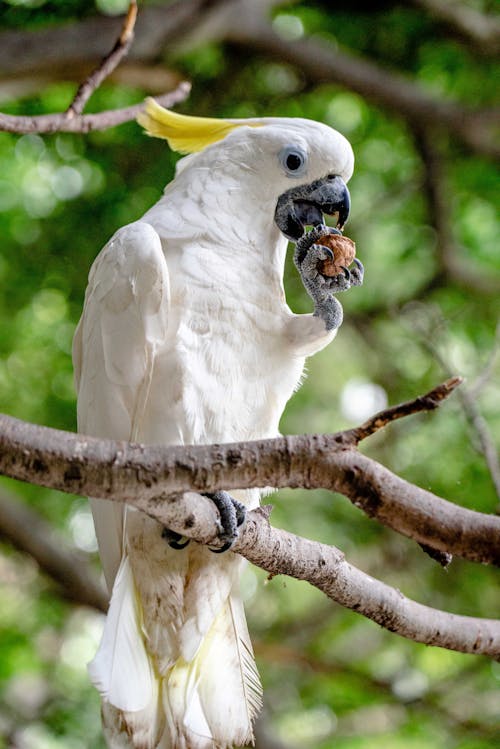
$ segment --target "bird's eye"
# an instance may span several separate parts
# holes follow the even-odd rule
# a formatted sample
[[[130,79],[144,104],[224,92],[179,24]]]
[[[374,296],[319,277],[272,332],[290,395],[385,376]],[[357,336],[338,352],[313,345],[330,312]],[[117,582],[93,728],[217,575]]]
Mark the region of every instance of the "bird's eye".
[[[279,154],[281,163],[287,176],[295,176],[301,174],[305,169],[306,159],[306,155],[301,148],[294,146],[285,146]]]

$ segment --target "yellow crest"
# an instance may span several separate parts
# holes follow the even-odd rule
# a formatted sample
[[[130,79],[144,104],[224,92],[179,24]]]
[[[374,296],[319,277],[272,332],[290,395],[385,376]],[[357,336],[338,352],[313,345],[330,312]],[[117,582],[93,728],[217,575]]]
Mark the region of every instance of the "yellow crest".
[[[172,149],[182,154],[194,153],[222,139],[235,129],[244,125],[255,127],[260,127],[262,123],[245,120],[228,120],[191,116],[176,113],[162,107],[152,98],[147,98],[145,110],[137,116],[137,122],[146,130],[149,135],[166,139]]]

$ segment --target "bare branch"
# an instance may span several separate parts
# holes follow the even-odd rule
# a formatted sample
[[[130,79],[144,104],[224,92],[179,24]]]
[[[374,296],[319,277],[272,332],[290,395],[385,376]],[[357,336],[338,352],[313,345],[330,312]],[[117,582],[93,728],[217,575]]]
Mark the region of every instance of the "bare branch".
[[[101,84],[109,74],[113,71],[128,52],[132,44],[134,36],[134,28],[137,15],[137,4],[136,0],[130,0],[128,11],[125,18],[122,30],[119,37],[110,53],[102,60],[100,64],[80,86],[72,102],[66,112],[66,118],[72,118],[81,114],[87,102],[93,93]]]
[[[38,133],[43,134],[61,132],[86,133],[95,130],[103,130],[135,119],[144,106],[144,101],[139,104],[120,109],[106,111],[94,114],[78,115],[69,119],[65,113],[61,113],[35,116],[13,116],[0,113],[0,131],[22,134],[29,133]],[[171,107],[187,98],[192,86],[186,82],[181,82],[174,91],[155,97],[158,103],[166,107]]]
[[[483,54],[489,54],[493,56],[500,52],[500,22],[498,18],[492,15],[484,14],[474,8],[456,1],[444,0],[413,0],[414,4],[428,12],[437,19],[445,23],[449,28],[471,44],[475,50]]]
[[[355,448],[351,431],[328,435],[304,435],[222,445],[173,447],[147,446],[94,438],[28,424],[8,416],[0,416],[0,473],[21,480],[69,492],[130,503],[156,518],[161,512],[163,524],[190,537],[186,519],[191,514],[204,535],[197,539],[204,543],[214,543],[217,537],[217,526],[212,503],[192,493],[267,486],[284,487],[324,488],[344,494],[359,508],[371,517],[402,534],[434,549],[475,561],[500,565],[500,518],[462,508],[403,480],[375,461],[362,454]]]
[[[358,427],[345,432],[347,443],[351,440],[355,444],[373,434],[386,426],[391,422],[422,411],[430,411],[439,407],[444,399],[448,398],[457,387],[463,383],[463,378],[459,377],[449,377],[451,378],[434,388],[424,395],[382,411],[376,414]]]
[[[457,394],[466,418],[476,438],[473,443],[477,451],[484,459],[492,481],[498,500],[500,501],[500,463],[498,453],[487,423],[478,406],[474,390],[465,386],[459,389]],[[431,355],[440,366],[445,374],[450,375],[451,367],[441,352],[438,346],[434,343],[435,337],[430,331],[421,313],[421,308],[418,304],[419,314],[409,319],[413,332],[417,334],[420,343]],[[438,321],[428,321],[434,331],[438,324],[444,322],[439,318]],[[497,326],[497,332],[500,328],[500,322]],[[498,343],[495,339],[495,348]]]
[[[342,491],[366,511],[384,521],[385,514],[394,515],[402,488],[407,487],[410,503],[404,505],[407,516],[399,519],[414,529],[422,528],[426,538],[431,538],[445,526],[445,537],[449,537],[450,525],[443,521],[443,511],[449,520],[459,517],[461,521],[450,530],[467,548],[475,534],[480,530],[481,544],[475,537],[469,557],[500,562],[500,519],[461,509],[406,483],[347,445],[355,440],[352,433],[307,437],[293,437],[225,445],[162,448],[102,440],[31,425],[3,416],[0,421],[2,427],[0,470],[7,475],[72,492],[76,490],[93,496],[127,502],[146,512],[161,523],[202,543],[218,543],[216,511],[209,499],[189,490],[209,491],[220,487],[237,488],[271,484],[279,486],[326,486]],[[339,550],[272,528],[268,521],[269,508],[261,508],[250,513],[233,550],[274,575],[285,574],[310,582],[335,601],[412,640],[459,651],[500,657],[500,622],[460,616],[432,609],[405,598],[401,593],[361,572],[347,563]],[[418,408],[433,408],[456,384],[454,380],[439,387],[420,402]],[[418,524],[411,515],[411,508],[417,510]]]
[[[488,655],[496,659],[500,658],[500,621],[467,617],[446,613],[420,604],[407,598],[400,592],[371,577],[349,564],[340,550],[270,527],[264,508],[250,513],[246,526],[233,549],[247,558],[251,562],[273,574],[286,574],[300,580],[305,580],[321,590],[334,601],[365,616],[387,629],[414,641],[458,651]]]
[[[274,32],[266,17],[266,12],[276,4],[276,0],[261,0],[257,3],[250,3],[246,0],[179,0],[164,6],[149,6],[142,9],[137,23],[136,40],[128,59],[154,62],[167,48],[173,54],[180,48],[209,41],[229,41],[287,62],[297,67],[313,82],[333,81],[354,91],[373,103],[397,113],[409,122],[425,126],[432,122],[436,127],[447,130],[473,150],[488,157],[500,154],[492,134],[498,113],[493,110],[472,110],[453,102],[437,98],[407,78],[382,68],[372,61],[336,49],[319,39],[299,39],[291,43]],[[115,26],[104,19],[91,18],[69,27],[56,27],[28,33],[6,32],[0,34],[0,69],[10,75],[36,70],[41,73],[48,68],[91,59],[106,53]]]
[[[237,8],[233,6],[234,13],[233,20],[225,35],[226,39],[255,49],[298,67],[306,77],[315,82],[334,81],[356,92],[374,104],[382,106],[403,117],[412,125],[417,124],[424,127],[431,123],[446,130],[456,136],[471,149],[485,156],[500,157],[500,150],[492,134],[498,121],[497,116],[493,118],[491,110],[470,110],[449,100],[439,99],[429,94],[421,87],[403,76],[384,69],[373,62],[333,48],[321,39],[299,39],[292,42],[281,38],[272,28],[264,16],[239,3]],[[236,10],[239,14],[236,23]]]
[[[0,536],[7,540],[19,550],[29,554],[38,564],[40,568],[56,582],[62,595],[69,600],[107,612],[108,596],[85,556],[69,546],[41,516],[19,500],[9,496],[3,490],[0,494]]]
[[[427,199],[427,210],[430,224],[436,231],[438,268],[434,277],[428,285],[430,289],[440,283],[443,277],[451,279],[466,289],[474,288],[477,292],[492,294],[500,291],[500,277],[493,274],[479,273],[473,268],[461,261],[459,257],[459,248],[455,240],[453,229],[449,191],[446,184],[444,161],[435,145],[436,137],[435,132],[427,127],[415,124],[411,127],[414,133],[416,148],[421,158],[424,169],[422,194]]]

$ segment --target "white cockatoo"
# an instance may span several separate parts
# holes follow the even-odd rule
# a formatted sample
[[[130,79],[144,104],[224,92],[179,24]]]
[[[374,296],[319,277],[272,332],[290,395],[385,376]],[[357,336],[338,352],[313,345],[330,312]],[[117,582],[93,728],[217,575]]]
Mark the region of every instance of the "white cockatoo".
[[[99,437],[166,445],[206,444],[275,437],[284,406],[300,382],[305,359],[332,341],[342,320],[342,308],[334,294],[362,282],[362,264],[329,280],[317,272],[318,260],[332,252],[314,243],[325,226],[305,234],[305,225],[321,226],[323,213],[338,214],[338,226],[344,224],[350,208],[346,184],[353,171],[353,149],[343,136],[326,125],[303,119],[278,118],[220,120],[185,116],[169,112],[150,99],[139,121],[151,135],[166,138],[173,149],[188,155],[178,163],[175,179],[167,186],[161,199],[139,220],[119,229],[97,257],[90,272],[83,313],[74,340],[79,432]],[[221,554],[193,543],[187,546],[177,536],[143,513],[110,501],[91,500],[99,548],[111,601],[99,650],[89,667],[91,679],[101,693],[104,733],[111,749],[227,749],[253,742],[253,721],[261,705],[261,690],[239,591],[241,558],[229,551]],[[234,542],[246,511],[259,505],[259,490],[209,495],[219,509],[225,549]],[[295,263],[315,306],[312,314],[294,314],[285,302],[283,275],[287,238],[296,242]]]

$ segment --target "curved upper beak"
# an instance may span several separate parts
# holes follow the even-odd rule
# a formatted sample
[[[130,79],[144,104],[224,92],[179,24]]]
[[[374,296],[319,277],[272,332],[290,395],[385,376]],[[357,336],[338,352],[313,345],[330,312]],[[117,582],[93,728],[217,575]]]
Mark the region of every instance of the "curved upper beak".
[[[304,233],[306,225],[316,226],[324,223],[323,214],[332,215],[337,214],[337,228],[342,229],[349,215],[350,205],[350,196],[346,184],[339,175],[330,175],[306,185],[299,185],[288,190],[279,197],[275,212],[275,222],[284,235],[290,240],[296,242]]]

